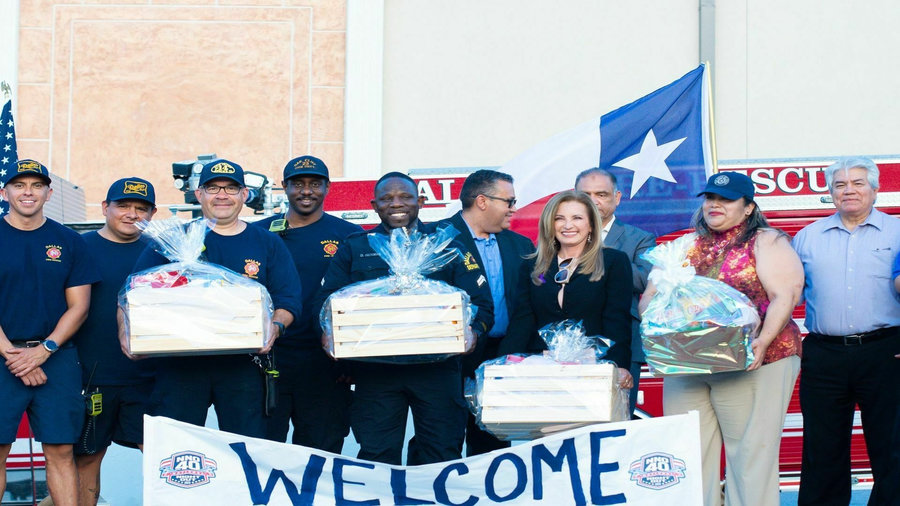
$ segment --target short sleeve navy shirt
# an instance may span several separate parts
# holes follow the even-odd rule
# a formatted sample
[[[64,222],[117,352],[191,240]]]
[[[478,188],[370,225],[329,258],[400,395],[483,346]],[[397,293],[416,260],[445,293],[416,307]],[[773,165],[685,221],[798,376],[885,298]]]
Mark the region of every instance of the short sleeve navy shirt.
[[[322,279],[331,261],[344,238],[353,233],[363,231],[360,226],[325,213],[318,221],[303,227],[290,228],[277,233],[287,247],[293,258],[293,263],[300,277],[303,300],[303,315],[288,327],[285,335],[276,341],[277,347],[320,347],[321,330],[318,324],[318,307],[315,307],[314,298],[321,285]],[[278,215],[253,223],[267,231],[274,220],[281,219],[284,215]]]
[[[0,302],[0,326],[10,341],[19,341],[44,339],[54,330],[60,318],[69,309],[64,292],[68,288],[90,284],[98,280],[99,276],[86,250],[85,242],[79,234],[50,219],[35,230],[23,231],[8,224],[6,220],[0,217]]]
[[[113,242],[102,237],[97,231],[83,235],[89,254],[97,263],[101,279],[92,285],[90,311],[88,317],[75,336],[74,341],[77,346],[83,371],[83,380],[93,385],[123,385],[140,383],[152,376],[152,369],[147,360],[133,361],[127,358],[120,349],[116,315],[117,310],[118,294],[136,261],[148,244],[145,239],[127,243]]]

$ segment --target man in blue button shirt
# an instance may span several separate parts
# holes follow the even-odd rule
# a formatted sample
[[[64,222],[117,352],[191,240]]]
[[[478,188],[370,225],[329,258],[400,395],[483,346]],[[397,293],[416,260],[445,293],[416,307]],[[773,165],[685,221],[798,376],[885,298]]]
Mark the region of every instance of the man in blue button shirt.
[[[479,170],[468,176],[459,194],[463,210],[440,223],[449,223],[461,233],[457,238],[465,246],[468,253],[464,261],[467,266],[481,266],[487,278],[493,300],[494,324],[485,336],[478,340],[475,351],[463,359],[463,377],[474,377],[474,370],[485,360],[496,358],[500,341],[505,335],[515,299],[519,268],[524,257],[534,252],[534,245],[528,238],[510,230],[510,220],[516,210],[516,201],[512,175],[490,170]],[[473,415],[469,414],[466,435],[466,456],[473,456],[509,446],[508,442],[500,441],[477,426]]]
[[[803,344],[799,397],[805,425],[799,505],[847,505],[850,499],[850,443],[854,406],[859,404],[874,480],[870,504],[898,504],[885,487],[889,485],[890,460],[899,450],[890,443],[900,395],[900,304],[891,279],[891,265],[900,244],[900,221],[874,208],[878,187],[879,170],[875,163],[865,158],[844,158],[825,169],[825,178],[838,213],[817,221],[801,230],[793,240],[793,245],[803,263],[805,274],[806,323],[809,333]]]

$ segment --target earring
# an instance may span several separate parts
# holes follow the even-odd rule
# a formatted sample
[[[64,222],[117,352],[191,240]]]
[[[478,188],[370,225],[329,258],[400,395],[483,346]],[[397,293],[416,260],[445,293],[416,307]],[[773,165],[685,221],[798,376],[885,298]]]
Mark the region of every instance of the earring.
[[[592,233],[589,232],[588,236],[587,237],[587,242],[591,242],[592,238]]]

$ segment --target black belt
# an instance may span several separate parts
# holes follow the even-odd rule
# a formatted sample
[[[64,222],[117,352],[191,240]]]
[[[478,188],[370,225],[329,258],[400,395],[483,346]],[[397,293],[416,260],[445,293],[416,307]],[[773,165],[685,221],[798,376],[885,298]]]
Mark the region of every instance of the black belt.
[[[886,327],[867,332],[847,335],[843,336],[834,336],[826,335],[810,332],[809,335],[820,341],[836,344],[841,344],[847,346],[853,346],[860,345],[879,340],[896,335],[900,332],[900,327]]]
[[[10,341],[14,348],[31,348],[39,346],[42,344],[42,340],[29,340],[25,341]]]

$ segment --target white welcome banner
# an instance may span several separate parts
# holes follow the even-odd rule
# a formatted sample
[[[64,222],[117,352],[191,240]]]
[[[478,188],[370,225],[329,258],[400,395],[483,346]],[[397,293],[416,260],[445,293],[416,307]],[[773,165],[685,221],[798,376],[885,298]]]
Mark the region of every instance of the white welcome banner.
[[[702,504],[698,415],[693,412],[683,415],[596,425],[564,432],[507,449],[456,461],[414,467],[392,466],[360,460],[298,446],[245,437],[157,417],[145,417],[143,501],[145,505],[201,504],[244,505],[398,505],[569,504]]]

